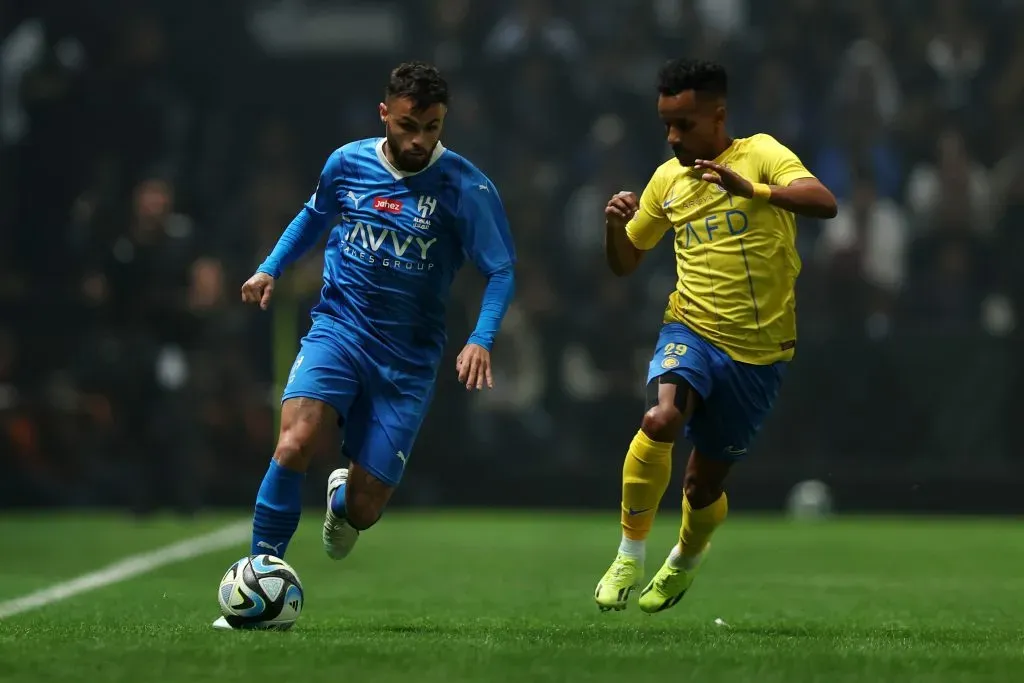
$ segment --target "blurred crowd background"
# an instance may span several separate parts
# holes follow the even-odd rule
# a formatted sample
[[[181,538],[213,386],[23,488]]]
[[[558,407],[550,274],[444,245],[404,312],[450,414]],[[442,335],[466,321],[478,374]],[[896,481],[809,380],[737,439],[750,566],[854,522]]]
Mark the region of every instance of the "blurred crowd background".
[[[448,78],[454,94],[443,140],[494,178],[510,214],[520,258],[518,295],[495,351],[496,390],[470,396],[455,383],[454,358],[475,321],[483,280],[469,269],[459,277],[451,311],[449,356],[398,504],[616,505],[622,456],[643,412],[643,379],[674,272],[668,243],[628,281],[610,276],[602,257],[603,205],[613,191],[640,188],[668,153],[655,110],[655,70],[669,56],[702,56],[729,67],[732,134],[770,133],[795,150],[840,199],[840,216],[831,222],[800,221],[799,347],[777,410],[733,482],[737,507],[778,507],[793,482],[816,477],[833,486],[840,508],[1007,512],[1024,508],[1012,484],[1024,474],[1022,375],[1024,158],[1024,2],[1017,0],[424,0],[353,2],[339,0],[89,0],[6,0],[0,11],[0,506],[96,505],[189,512],[214,505],[250,505],[274,444],[275,363],[289,362],[321,284],[319,250],[286,275],[271,314],[241,306],[238,290],[312,191],[326,156],[351,139],[383,134],[375,111],[389,70],[405,58],[433,61]],[[313,501],[334,458],[324,457],[310,475]]]

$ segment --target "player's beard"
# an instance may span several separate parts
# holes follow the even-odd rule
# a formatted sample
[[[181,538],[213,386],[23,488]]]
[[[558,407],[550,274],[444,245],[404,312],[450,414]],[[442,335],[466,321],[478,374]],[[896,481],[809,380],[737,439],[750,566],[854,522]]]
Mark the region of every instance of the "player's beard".
[[[689,152],[682,147],[677,145],[672,148],[673,154],[682,166],[693,166],[696,159],[695,155]]]
[[[422,155],[413,155],[403,149],[395,140],[392,136],[389,131],[386,135],[387,144],[395,161],[395,165],[402,171],[412,173],[423,170],[429,162],[434,149],[424,150]]]

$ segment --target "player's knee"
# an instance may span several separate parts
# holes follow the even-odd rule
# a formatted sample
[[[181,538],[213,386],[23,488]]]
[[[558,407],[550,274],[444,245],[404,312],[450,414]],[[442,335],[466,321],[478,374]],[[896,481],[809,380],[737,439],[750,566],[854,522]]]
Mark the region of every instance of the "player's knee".
[[[312,457],[312,440],[311,435],[295,428],[283,429],[274,453],[274,460],[280,465],[289,469],[300,471],[306,470]]]
[[[683,414],[673,405],[664,405],[660,404],[649,409],[642,419],[641,430],[652,440],[660,442],[673,442],[676,438],[683,425]]]

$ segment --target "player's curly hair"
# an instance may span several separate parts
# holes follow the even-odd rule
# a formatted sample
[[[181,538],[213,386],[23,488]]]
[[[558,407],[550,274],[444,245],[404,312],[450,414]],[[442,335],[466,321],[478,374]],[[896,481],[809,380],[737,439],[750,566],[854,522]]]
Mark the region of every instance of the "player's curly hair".
[[[413,100],[415,110],[420,111],[434,104],[448,104],[448,84],[435,66],[420,61],[412,61],[401,64],[392,70],[385,93],[387,98],[400,97],[407,97]]]
[[[724,97],[727,93],[728,87],[728,80],[725,68],[720,64],[712,61],[680,58],[668,61],[660,69],[658,75],[658,90],[660,94],[667,96],[674,96],[686,90],[693,90],[699,94],[705,94]]]

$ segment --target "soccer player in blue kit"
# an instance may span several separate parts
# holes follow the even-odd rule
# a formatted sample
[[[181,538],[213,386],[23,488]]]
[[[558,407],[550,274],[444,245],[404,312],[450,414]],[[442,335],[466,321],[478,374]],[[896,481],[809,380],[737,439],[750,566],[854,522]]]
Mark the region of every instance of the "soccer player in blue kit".
[[[493,182],[468,161],[439,143],[448,102],[448,85],[433,66],[413,61],[393,69],[379,113],[386,130],[385,137],[352,142],[334,151],[327,160],[314,193],[283,234],[270,255],[242,288],[242,300],[266,309],[281,271],[311,249],[325,229],[332,228],[325,253],[321,298],[311,311],[312,326],[302,341],[283,392],[279,440],[256,500],[250,553],[283,557],[299,521],[302,484],[313,454],[338,424],[345,431],[341,451],[351,464],[329,475],[323,544],[332,559],[346,558],[361,533],[377,522],[401,478],[431,400],[446,337],[445,314],[450,285],[467,256],[488,279],[477,324],[455,364],[459,379],[469,390],[492,386],[490,350],[513,295],[515,251],[505,212]],[[231,628],[220,618],[214,626]]]

